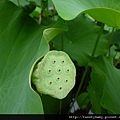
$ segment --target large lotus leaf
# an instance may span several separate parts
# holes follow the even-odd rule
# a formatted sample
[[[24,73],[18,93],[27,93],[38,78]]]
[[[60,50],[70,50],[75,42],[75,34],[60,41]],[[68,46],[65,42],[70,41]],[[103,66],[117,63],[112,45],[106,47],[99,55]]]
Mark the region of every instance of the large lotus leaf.
[[[41,4],[41,0],[8,0],[10,1],[19,6],[19,5],[22,6],[28,5],[30,3],[35,4],[33,5],[40,6]],[[48,7],[53,7],[53,4],[51,0],[49,0],[48,3]],[[44,3],[44,0],[43,1]],[[47,1],[46,0],[46,2],[47,2]]]
[[[41,6],[41,1],[46,2],[47,2],[47,0],[46,1],[44,0],[26,0],[38,6]],[[48,9],[50,7],[53,7],[53,4],[51,0],[48,0]],[[21,1],[22,0],[20,0],[20,1]]]
[[[8,0],[19,6],[20,4],[20,6],[24,6],[29,4],[29,2],[25,0]]]
[[[53,40],[55,48],[58,50],[62,50],[69,54],[72,59],[76,60],[79,64],[81,66],[86,65],[89,60],[90,60],[90,56],[92,55],[93,50],[100,28],[94,23],[89,19],[86,17],[82,15],[81,15],[76,18],[76,19],[67,22],[68,24],[68,31],[63,33],[58,36]],[[100,55],[104,53],[106,48],[106,40],[104,36],[102,35],[96,52],[95,55],[96,56]]]
[[[58,13],[63,19],[68,20],[74,19],[77,15],[84,12],[84,13],[88,13],[90,15],[95,19],[102,22],[107,24],[108,25],[113,27],[117,27],[120,28],[120,1],[118,0],[52,0]]]
[[[113,64],[113,59],[110,57],[103,57],[101,56],[95,59],[90,63],[92,67],[93,71],[93,75],[91,76],[94,76],[94,79],[91,80],[91,85],[95,88],[96,88],[96,93],[100,93],[101,91],[102,95],[100,101],[100,103],[102,106],[103,107],[112,113],[119,114],[120,112],[120,99],[119,101],[120,95],[120,86],[119,88],[120,84],[120,70],[116,69]],[[98,74],[96,78],[97,78],[95,81],[95,75]],[[102,82],[103,84],[103,88],[101,84]],[[99,76],[103,76],[104,77],[99,77]],[[93,80],[94,82],[93,84],[92,82]],[[100,87],[101,85],[101,89],[99,89]],[[94,74],[95,73],[97,74]],[[101,80],[101,83],[100,82]],[[100,94],[99,95],[100,97]]]
[[[61,101],[61,112],[64,113],[68,112],[70,106],[69,106],[71,103],[72,91],[66,96],[68,97],[66,97],[60,101],[60,100],[56,98],[54,98],[48,95],[42,94],[41,97],[43,103],[44,113],[45,114],[56,114],[60,113],[60,103]]]
[[[56,114],[60,113],[60,100],[52,97],[48,95],[42,94],[41,96],[42,102],[43,100],[44,113],[47,114]],[[70,92],[67,96],[67,97],[61,100],[61,112],[65,113],[69,111],[68,110],[70,106],[69,106],[71,102],[72,92]]]
[[[81,93],[78,97],[77,101],[80,108],[81,109],[86,109],[88,105],[89,101],[88,97],[88,93],[86,92],[82,92],[84,93]]]
[[[5,0],[1,0],[3,1],[0,1],[0,113],[40,113],[38,114],[43,113],[43,108],[42,104],[41,99],[32,89],[30,85],[29,77],[29,73],[32,66],[32,65],[37,58],[46,54],[47,53],[49,48],[47,43],[43,38],[41,41],[42,33],[44,29],[44,28],[40,26],[33,20],[28,16],[25,14],[13,4],[12,3]]]
[[[41,3],[40,0],[27,0],[37,6],[40,6]]]
[[[120,30],[116,30],[113,35],[111,42],[111,45],[115,45],[116,47],[117,48],[113,48],[116,49],[118,52],[120,49],[120,38],[119,40],[120,36]],[[110,37],[111,33],[109,33],[106,35],[107,39],[111,38]]]
[[[92,104],[92,112],[96,114],[101,114],[105,111],[103,111],[103,107],[101,106],[100,102],[102,95],[104,86],[105,78],[104,74],[100,69],[98,74],[93,68],[91,75],[91,80],[89,86],[87,88],[89,94],[89,98]]]

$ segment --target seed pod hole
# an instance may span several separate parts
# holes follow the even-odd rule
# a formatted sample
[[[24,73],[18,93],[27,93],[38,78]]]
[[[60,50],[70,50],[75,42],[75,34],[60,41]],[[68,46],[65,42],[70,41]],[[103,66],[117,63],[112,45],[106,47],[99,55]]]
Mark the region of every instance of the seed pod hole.
[[[67,74],[70,70],[68,69],[66,70]]]
[[[52,83],[53,82],[49,82],[50,86]]]
[[[61,90],[62,88],[63,87],[58,88]]]
[[[61,62],[64,63],[64,60]]]
[[[58,69],[58,73],[59,72],[62,70]]]
[[[65,80],[66,84],[68,81],[69,80]]]
[[[53,63],[54,65],[56,62],[56,60],[54,60]]]
[[[59,81],[60,79],[61,78],[57,77],[56,81]]]
[[[50,68],[48,71],[49,75],[51,72]]]

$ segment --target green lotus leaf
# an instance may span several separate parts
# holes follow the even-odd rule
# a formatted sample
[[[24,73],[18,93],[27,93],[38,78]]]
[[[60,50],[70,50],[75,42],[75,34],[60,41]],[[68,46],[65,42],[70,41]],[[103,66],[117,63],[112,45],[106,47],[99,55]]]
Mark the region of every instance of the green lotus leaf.
[[[111,27],[113,27],[120,28],[120,0],[52,0],[54,5],[55,5],[55,7],[60,17],[66,20],[71,20],[77,17],[79,14],[84,13],[88,14],[92,17],[98,21],[102,22],[106,24]]]

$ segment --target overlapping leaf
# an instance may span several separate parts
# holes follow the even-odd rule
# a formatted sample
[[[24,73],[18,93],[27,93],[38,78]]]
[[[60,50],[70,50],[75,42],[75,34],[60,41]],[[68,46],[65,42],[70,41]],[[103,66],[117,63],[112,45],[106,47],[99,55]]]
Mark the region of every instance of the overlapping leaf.
[[[90,60],[90,56],[92,55],[93,50],[96,40],[98,34],[100,29],[98,26],[86,17],[82,15],[80,15],[74,20],[68,22],[68,31],[61,34],[54,39],[54,44],[56,49],[65,51],[66,52],[70,55],[70,57],[78,62],[80,66],[86,65],[89,60]],[[104,54],[106,47],[106,40],[104,36],[102,34],[102,36],[99,43],[95,56],[97,56],[103,54]]]
[[[33,91],[30,86],[29,75],[30,70],[34,62],[38,57],[43,56],[47,52],[49,48],[47,42],[43,39],[41,40],[42,36],[42,32],[44,28],[40,26],[33,20],[28,16],[25,14],[13,4],[12,3],[5,0],[1,0],[3,1],[0,1],[0,113],[40,113],[38,114],[43,113],[43,108],[41,100],[39,96],[34,92]]]
[[[95,19],[104,23],[105,23],[110,26],[120,28],[120,1],[118,0],[52,0],[55,6],[58,13],[62,18],[66,20],[70,20],[73,19],[81,13],[87,13],[93,17]]]
[[[54,24],[49,28],[45,29],[43,32],[44,37],[48,42],[61,33],[68,30],[68,28],[67,24],[63,19],[59,18],[58,19],[55,24]]]
[[[116,69],[113,64],[112,58],[108,58],[100,56],[100,57],[97,58],[93,60],[90,64],[92,67],[92,77],[90,85],[88,91],[92,94],[88,94],[90,95],[90,98],[93,104],[94,110],[93,112],[95,112],[95,110],[97,110],[101,113],[99,110],[100,110],[101,105],[103,108],[111,112],[111,113],[118,114],[120,113],[120,99],[119,101],[120,95],[120,78],[120,70]],[[100,106],[100,107],[96,108],[94,108],[98,106]]]

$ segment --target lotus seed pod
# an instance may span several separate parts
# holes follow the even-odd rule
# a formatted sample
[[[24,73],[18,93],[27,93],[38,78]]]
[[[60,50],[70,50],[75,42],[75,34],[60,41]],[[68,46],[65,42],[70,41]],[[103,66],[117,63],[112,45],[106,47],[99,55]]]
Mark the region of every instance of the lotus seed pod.
[[[67,95],[71,90],[74,87],[75,83],[76,71],[75,67],[73,63],[69,57],[65,52],[61,51],[57,51],[53,50],[54,51],[49,51],[40,62],[36,65],[32,75],[32,81],[36,87],[37,91],[40,93],[47,94],[51,96],[56,98],[61,99],[65,98]]]

